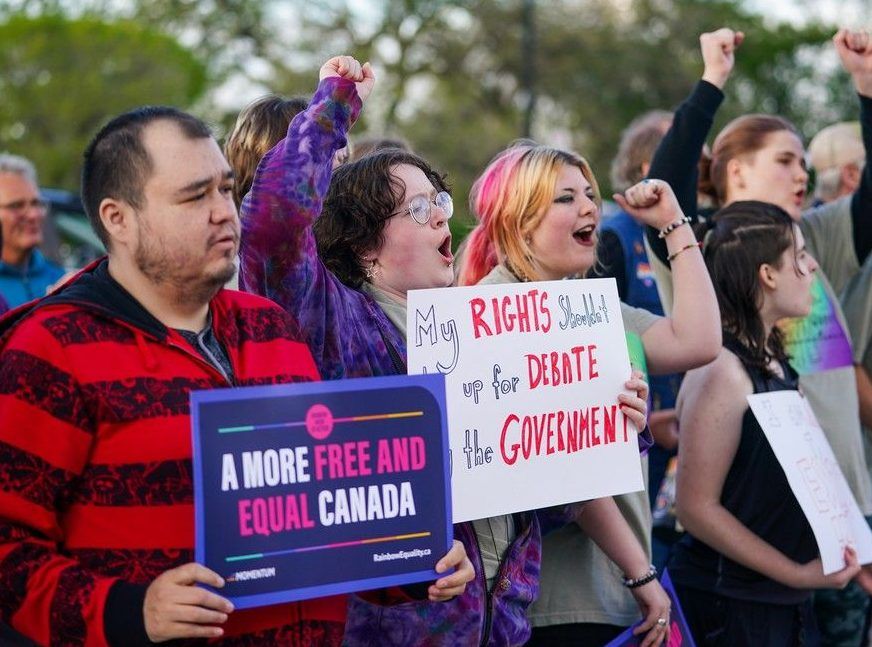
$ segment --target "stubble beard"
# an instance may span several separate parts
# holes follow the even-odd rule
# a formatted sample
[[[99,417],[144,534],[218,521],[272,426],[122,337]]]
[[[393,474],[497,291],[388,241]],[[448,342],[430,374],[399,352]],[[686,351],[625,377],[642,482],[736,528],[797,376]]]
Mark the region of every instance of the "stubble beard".
[[[204,304],[209,302],[234,275],[236,271],[235,262],[231,259],[221,270],[210,273],[186,274],[180,269],[184,267],[184,256],[176,258],[166,251],[166,245],[141,241],[134,254],[134,260],[139,271],[155,286],[163,288],[169,287],[175,295],[173,300],[181,304],[189,305],[193,303]]]

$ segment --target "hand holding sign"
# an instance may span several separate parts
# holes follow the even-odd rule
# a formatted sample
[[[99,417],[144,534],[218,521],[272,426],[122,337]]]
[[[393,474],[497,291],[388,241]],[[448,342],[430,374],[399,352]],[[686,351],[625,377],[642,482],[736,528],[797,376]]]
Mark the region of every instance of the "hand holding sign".
[[[634,627],[630,627],[604,647],[649,647],[653,645],[665,645],[669,647],[695,647],[695,643],[685,620],[676,594],[671,582],[668,572],[664,571],[660,583],[661,588],[669,603],[665,615],[661,616],[666,623],[657,622],[657,627],[663,627],[659,632],[659,637],[650,632],[640,641],[639,634],[643,624]]]
[[[223,635],[223,629],[214,625],[223,624],[234,609],[233,604],[221,596],[194,585],[205,584],[218,588],[223,587],[224,581],[217,573],[199,564],[192,562],[162,573],[146,589],[143,611],[146,634],[153,643],[182,638],[214,638]]]
[[[663,643],[668,634],[668,624],[671,613],[671,601],[665,590],[656,579],[641,587],[630,589],[643,615],[642,623],[633,630],[633,634],[639,636],[645,634],[639,647],[657,647]],[[666,619],[666,624],[658,621]]]
[[[625,383],[625,387],[629,390],[634,391],[637,395],[621,394],[618,395],[618,400],[621,405],[621,410],[624,415],[631,420],[638,430],[644,429],[647,424],[647,402],[649,390],[648,384],[644,381],[642,372],[635,370],[631,374],[631,379]]]
[[[802,565],[798,565],[794,576],[785,583],[793,587],[803,589],[842,589],[855,577],[861,572],[856,552],[849,547],[844,550],[845,568],[828,575],[824,575],[822,560],[817,559]]]
[[[463,593],[467,583],[474,579],[475,575],[474,569],[462,543],[454,539],[452,549],[437,563],[435,569],[437,573],[442,573],[452,568],[456,569],[453,573],[436,581],[428,590],[429,599],[434,602],[446,601]]]
[[[798,567],[794,573],[787,574],[785,583],[796,588],[841,588],[860,571],[858,563],[872,563],[872,533],[864,519],[808,402],[797,391],[777,391],[746,396],[751,408],[783,469],[791,488],[809,523],[816,539],[821,558]]]
[[[860,571],[857,575],[854,580],[867,594],[872,595],[872,564],[861,567]]]

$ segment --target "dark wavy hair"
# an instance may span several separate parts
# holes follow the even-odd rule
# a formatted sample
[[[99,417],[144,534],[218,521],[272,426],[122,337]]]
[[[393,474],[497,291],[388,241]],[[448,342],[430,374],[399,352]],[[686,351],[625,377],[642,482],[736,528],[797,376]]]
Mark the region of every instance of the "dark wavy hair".
[[[732,203],[714,214],[711,228],[705,237],[704,256],[717,296],[724,330],[734,335],[747,349],[746,360],[765,374],[771,375],[769,364],[772,359],[788,360],[781,331],[775,326],[767,338],[760,313],[763,297],[758,277],[760,265],[767,264],[780,269],[784,251],[795,247],[794,222],[784,210],[773,204],[755,201],[740,201]]]
[[[384,228],[389,217],[400,209],[400,201],[406,193],[404,183],[391,171],[399,165],[406,164],[420,168],[438,192],[449,190],[444,177],[420,157],[411,152],[397,149],[389,149],[371,153],[360,160],[342,165],[334,171],[321,215],[314,224],[314,232],[319,256],[329,270],[343,283],[354,288],[359,288],[366,278],[363,255],[381,246],[384,241]]]
[[[93,229],[108,250],[111,245],[110,237],[100,218],[99,210],[101,202],[107,197],[123,200],[135,208],[141,208],[144,201],[144,187],[153,170],[153,162],[143,142],[143,133],[153,122],[166,121],[174,123],[185,137],[191,140],[211,138],[212,132],[207,124],[194,116],[172,107],[164,106],[143,106],[119,115],[104,125],[89,143],[84,153],[81,181],[81,194],[84,207]]]

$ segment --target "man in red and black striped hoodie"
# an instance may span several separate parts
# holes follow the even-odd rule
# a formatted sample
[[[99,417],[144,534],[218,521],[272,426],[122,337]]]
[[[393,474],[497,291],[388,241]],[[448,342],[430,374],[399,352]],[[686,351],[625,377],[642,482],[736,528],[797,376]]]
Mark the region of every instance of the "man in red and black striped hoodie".
[[[83,198],[92,224],[108,249],[108,257],[91,265],[51,297],[23,306],[0,321],[0,620],[40,644],[101,646],[151,644],[177,638],[222,637],[222,645],[337,645],[341,638],[345,611],[344,596],[233,613],[229,601],[194,584],[222,585],[219,575],[192,561],[194,532],[189,391],[197,389],[318,380],[316,367],[291,318],[266,298],[221,289],[234,272],[240,227],[233,201],[231,171],[206,125],[187,114],[168,108],[143,108],[116,118],[100,131],[84,155]]]

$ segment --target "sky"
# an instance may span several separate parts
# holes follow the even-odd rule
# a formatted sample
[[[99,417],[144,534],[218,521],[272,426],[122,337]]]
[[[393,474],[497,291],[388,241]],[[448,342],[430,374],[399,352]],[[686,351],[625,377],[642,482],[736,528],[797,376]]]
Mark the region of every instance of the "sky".
[[[850,3],[843,0],[746,0],[745,4],[754,11],[770,18],[799,25],[815,20],[823,20],[830,23],[858,27],[864,25],[868,28],[872,22],[872,2],[865,0],[854,0]]]

